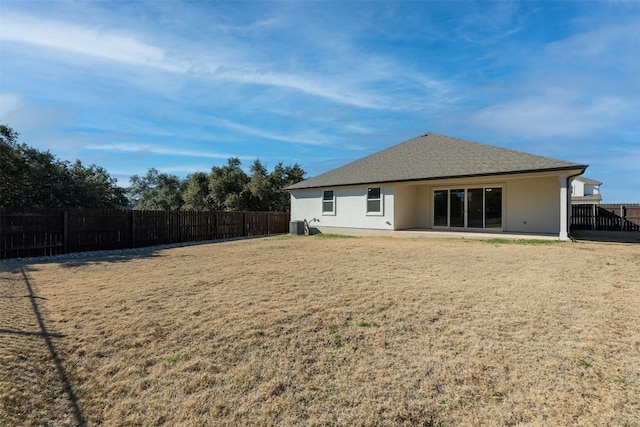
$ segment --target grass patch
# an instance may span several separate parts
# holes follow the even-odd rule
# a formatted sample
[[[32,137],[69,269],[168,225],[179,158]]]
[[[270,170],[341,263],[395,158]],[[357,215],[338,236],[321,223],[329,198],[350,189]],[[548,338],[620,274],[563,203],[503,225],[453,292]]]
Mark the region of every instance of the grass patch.
[[[339,334],[335,334],[333,338],[333,344],[335,348],[339,348],[343,347],[342,338],[343,337]]]
[[[559,243],[559,240],[554,240],[532,239],[517,239],[495,238],[483,240],[487,243],[494,244],[505,244],[528,245],[549,245]]]
[[[343,239],[358,238],[357,236],[347,235],[338,234],[334,233],[321,233],[314,235],[316,238],[325,239]]]
[[[371,327],[376,327],[376,328],[380,326],[377,322],[361,322],[357,324],[357,326],[362,327],[368,328]]]
[[[173,356],[165,358],[166,363],[170,366],[174,366],[178,364],[180,361],[180,357],[176,356]]]
[[[575,360],[578,365],[582,366],[587,368],[592,367],[592,364],[589,362],[585,360],[580,358],[576,358]]]

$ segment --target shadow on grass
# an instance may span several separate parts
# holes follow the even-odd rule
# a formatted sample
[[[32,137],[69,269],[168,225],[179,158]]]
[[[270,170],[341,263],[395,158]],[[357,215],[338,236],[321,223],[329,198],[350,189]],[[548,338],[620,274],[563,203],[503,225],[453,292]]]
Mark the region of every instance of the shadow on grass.
[[[64,336],[62,335],[48,332],[39,308],[37,301],[38,298],[34,293],[30,282],[23,266],[20,269],[27,289],[32,308],[41,332],[29,332],[10,330],[0,330],[1,333],[5,333],[23,335],[41,336],[44,340],[51,357],[55,364],[57,372],[72,410],[77,426],[85,426],[86,422],[78,404],[78,400],[65,372],[60,358],[53,343],[52,338],[60,338]]]
[[[56,263],[63,267],[70,268],[77,267],[89,264],[112,263],[126,262],[131,260],[152,258],[162,256],[158,253],[167,249],[223,243],[242,240],[249,240],[265,238],[281,238],[289,234],[271,234],[269,235],[260,235],[217,239],[215,240],[175,243],[162,245],[106,250],[83,252],[79,252],[48,256],[7,259],[0,262],[0,272],[3,268],[3,265],[10,269],[22,265],[45,264]]]
[[[640,243],[640,232],[636,231],[610,231],[588,230],[571,230],[571,237],[579,241],[605,242],[612,243]]]

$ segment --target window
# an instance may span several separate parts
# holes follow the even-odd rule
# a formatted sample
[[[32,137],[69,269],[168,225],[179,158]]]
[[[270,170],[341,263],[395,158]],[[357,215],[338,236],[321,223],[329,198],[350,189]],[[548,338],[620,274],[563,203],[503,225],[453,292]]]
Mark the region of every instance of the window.
[[[502,187],[479,187],[477,188],[447,189],[435,190],[433,194],[433,227],[487,228],[502,229]]]
[[[368,188],[367,195],[367,214],[382,214],[382,204],[383,206],[381,187],[372,187]]]
[[[335,199],[333,190],[323,190],[322,209],[322,213],[325,215],[335,215]]]

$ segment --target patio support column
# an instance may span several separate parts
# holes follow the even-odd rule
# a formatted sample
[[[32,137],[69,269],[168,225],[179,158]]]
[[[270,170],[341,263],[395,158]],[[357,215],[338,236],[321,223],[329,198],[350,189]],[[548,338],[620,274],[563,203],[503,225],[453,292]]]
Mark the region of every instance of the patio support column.
[[[571,202],[570,200],[568,188],[569,181],[567,175],[561,175],[560,178],[560,223],[559,240],[569,240],[569,235],[568,231],[569,227],[569,206]]]

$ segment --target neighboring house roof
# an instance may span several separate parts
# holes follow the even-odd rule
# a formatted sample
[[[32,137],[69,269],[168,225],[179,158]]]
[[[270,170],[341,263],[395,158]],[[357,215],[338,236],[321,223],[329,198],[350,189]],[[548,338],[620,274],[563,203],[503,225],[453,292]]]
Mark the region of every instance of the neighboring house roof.
[[[327,172],[288,187],[287,190],[365,184],[399,182],[508,174],[533,172],[583,169],[588,166],[492,146],[432,133],[427,133]]]
[[[576,196],[572,196],[571,201],[572,199],[572,203],[576,204],[589,203],[600,203],[602,200],[602,195],[600,194],[593,194],[595,195]]]
[[[598,181],[582,176],[578,177],[576,177],[575,180],[578,180],[586,184],[591,185],[602,185],[602,182]]]

